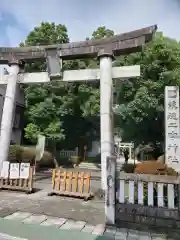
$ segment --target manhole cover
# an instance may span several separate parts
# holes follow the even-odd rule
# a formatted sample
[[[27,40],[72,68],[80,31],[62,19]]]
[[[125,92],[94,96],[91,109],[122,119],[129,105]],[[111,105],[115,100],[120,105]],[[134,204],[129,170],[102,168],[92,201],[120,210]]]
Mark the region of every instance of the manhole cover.
[[[29,240],[24,238],[8,235],[8,234],[0,233],[0,240]]]

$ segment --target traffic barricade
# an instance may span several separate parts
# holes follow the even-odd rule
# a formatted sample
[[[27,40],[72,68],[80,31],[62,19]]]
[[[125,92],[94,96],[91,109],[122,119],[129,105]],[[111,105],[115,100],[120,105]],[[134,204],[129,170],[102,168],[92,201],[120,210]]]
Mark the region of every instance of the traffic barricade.
[[[91,173],[89,172],[76,171],[76,170],[71,171],[66,169],[53,169],[52,176],[52,191],[49,195],[54,195],[54,194],[67,196],[71,197],[75,197],[84,198],[84,200],[88,200],[93,197],[93,193],[92,195],[90,188],[91,178]]]

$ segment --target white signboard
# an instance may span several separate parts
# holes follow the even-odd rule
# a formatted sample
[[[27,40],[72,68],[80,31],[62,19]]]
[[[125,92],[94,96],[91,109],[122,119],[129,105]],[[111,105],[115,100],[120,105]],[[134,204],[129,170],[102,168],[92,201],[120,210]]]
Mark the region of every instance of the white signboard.
[[[180,166],[180,136],[179,138],[180,130],[179,132],[180,127],[180,123],[179,104],[179,87],[177,86],[166,86],[165,89],[165,147],[165,154],[166,164],[171,167],[175,168]]]
[[[23,179],[28,179],[29,177],[30,163],[21,163],[20,168],[20,178]]]
[[[10,166],[10,179],[18,179],[19,177],[19,163],[11,163]]]
[[[1,172],[1,178],[3,178],[7,179],[9,176],[9,167],[10,163],[8,161],[4,161],[3,164]]]

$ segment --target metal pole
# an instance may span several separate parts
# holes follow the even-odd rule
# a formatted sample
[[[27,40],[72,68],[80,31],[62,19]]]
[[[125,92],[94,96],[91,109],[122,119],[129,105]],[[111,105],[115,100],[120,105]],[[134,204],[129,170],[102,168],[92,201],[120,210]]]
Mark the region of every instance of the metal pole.
[[[15,100],[16,96],[16,91],[18,76],[19,70],[19,66],[18,62],[11,62],[9,72],[8,81],[6,91],[4,102],[2,117],[1,123],[0,134],[0,169],[2,169],[2,163],[7,160],[8,156],[9,149],[11,138],[14,113]]]
[[[112,95],[113,97],[113,92],[112,71],[112,65],[113,55],[112,51],[109,51],[105,52],[105,50],[101,50],[98,55],[100,59],[100,122],[101,128],[100,126],[101,146],[101,185],[103,190],[106,190],[107,186],[106,187],[107,171],[106,160],[107,158],[112,156],[114,152],[113,121],[113,111],[112,107],[113,101]]]

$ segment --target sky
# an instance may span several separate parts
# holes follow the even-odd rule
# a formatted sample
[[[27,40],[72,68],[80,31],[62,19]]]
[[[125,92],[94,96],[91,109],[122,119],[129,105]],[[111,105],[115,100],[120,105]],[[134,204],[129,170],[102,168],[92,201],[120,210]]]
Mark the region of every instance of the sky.
[[[37,26],[43,21],[54,22],[58,24],[66,24],[71,41],[79,41],[91,36],[93,31],[98,27],[104,25],[108,28],[114,30],[117,34],[137,29],[151,25],[157,24],[160,31],[163,31],[164,35],[180,40],[180,29],[179,25],[180,21],[180,0],[43,0],[0,0],[0,46],[18,46],[20,42],[24,40],[30,31]]]

